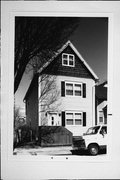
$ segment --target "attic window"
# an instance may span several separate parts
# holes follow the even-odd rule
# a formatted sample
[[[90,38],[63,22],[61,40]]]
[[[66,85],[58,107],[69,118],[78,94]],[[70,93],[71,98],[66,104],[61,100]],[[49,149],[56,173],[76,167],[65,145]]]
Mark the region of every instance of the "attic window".
[[[62,56],[62,64],[63,66],[67,66],[74,67],[75,65],[74,59],[74,55],[70,54],[63,53]]]

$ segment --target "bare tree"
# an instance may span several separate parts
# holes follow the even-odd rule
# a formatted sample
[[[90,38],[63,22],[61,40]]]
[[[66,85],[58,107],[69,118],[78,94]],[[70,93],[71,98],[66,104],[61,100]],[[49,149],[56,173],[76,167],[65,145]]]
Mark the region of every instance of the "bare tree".
[[[20,114],[20,107],[15,106],[14,109],[14,128],[16,129],[18,126]]]
[[[43,57],[43,55],[46,55],[46,57],[51,54],[45,52],[54,52],[63,44],[78,25],[78,19],[80,18],[56,17],[16,17],[15,20],[15,45],[14,74],[14,92],[16,92],[18,88],[20,82],[25,71],[27,65],[30,61],[31,60],[38,56]],[[43,58],[39,58],[40,67],[44,62],[41,62],[48,58],[41,59]]]
[[[21,126],[25,125],[25,117],[22,116],[21,112],[21,108],[18,106],[14,106],[14,130],[15,130]]]
[[[49,111],[54,111],[58,110],[58,109],[60,105],[59,96],[60,98],[60,92],[57,86],[56,76],[48,75],[47,74],[43,74],[40,79],[39,83],[41,83],[41,91],[40,96],[38,102],[40,104],[41,108],[41,114],[44,114],[48,112]],[[41,117],[42,125],[46,125],[47,121],[45,116],[44,115]]]

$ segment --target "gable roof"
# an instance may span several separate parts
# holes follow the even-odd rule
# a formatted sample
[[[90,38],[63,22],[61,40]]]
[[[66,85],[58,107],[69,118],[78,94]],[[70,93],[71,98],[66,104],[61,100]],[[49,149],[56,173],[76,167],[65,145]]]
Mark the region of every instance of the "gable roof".
[[[79,58],[89,71],[91,73],[95,80],[96,80],[100,79],[98,77],[91,68],[88,64],[84,59],[82,56],[71,42],[72,41],[68,41],[61,47],[63,48],[60,48],[56,54],[46,63],[38,70],[38,73],[42,73],[45,68],[47,68],[50,63],[55,60],[57,56],[69,46],[71,47],[71,48],[74,52]]]
[[[24,100],[26,99],[30,92],[30,90],[33,86],[34,81],[38,75],[39,74],[41,74],[50,64],[51,63],[57,58],[60,54],[61,53],[69,46],[74,52],[78,58],[84,65],[88,71],[89,73],[90,71],[90,73],[95,80],[96,81],[100,80],[99,79],[95,73],[93,71],[86,61],[84,59],[82,56],[75,47],[70,41],[68,41],[62,46],[63,47],[59,49],[55,55],[40,68],[37,72],[35,76],[35,78],[34,76],[31,82],[27,92],[24,98]]]

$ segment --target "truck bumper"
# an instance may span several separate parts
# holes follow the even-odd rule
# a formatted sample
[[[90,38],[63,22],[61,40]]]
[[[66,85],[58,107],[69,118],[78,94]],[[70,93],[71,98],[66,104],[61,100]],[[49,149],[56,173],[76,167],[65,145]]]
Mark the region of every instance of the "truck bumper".
[[[85,149],[83,150],[87,149],[85,143],[84,139],[80,140],[78,140],[73,142],[73,144],[72,149],[74,150],[78,150]]]

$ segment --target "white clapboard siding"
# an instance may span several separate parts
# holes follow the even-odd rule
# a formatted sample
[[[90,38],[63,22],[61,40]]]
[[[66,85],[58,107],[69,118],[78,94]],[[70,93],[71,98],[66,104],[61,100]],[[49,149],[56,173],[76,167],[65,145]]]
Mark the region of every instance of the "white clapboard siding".
[[[95,86],[95,82],[93,79],[81,78],[72,77],[66,76],[57,76],[56,79],[56,88],[57,88],[59,92],[59,96],[57,102],[55,102],[56,110],[57,112],[68,111],[73,111],[86,112],[86,125],[85,127],[78,125],[70,125],[64,126],[68,129],[74,134],[72,135],[80,135],[86,131],[88,127],[90,127],[94,125],[95,123],[95,90],[94,92]],[[69,96],[61,97],[61,82],[63,81],[68,82],[85,83],[86,85],[86,98],[75,96]],[[39,126],[41,123],[41,117],[39,114]],[[39,89],[41,89],[41,85],[39,85]],[[59,106],[56,105],[59,104]],[[40,90],[39,91],[40,93]],[[39,106],[40,108],[40,105]]]

